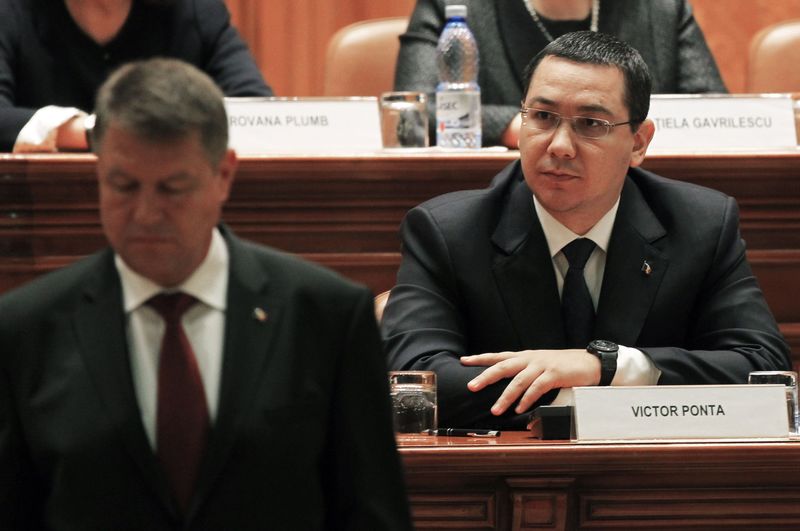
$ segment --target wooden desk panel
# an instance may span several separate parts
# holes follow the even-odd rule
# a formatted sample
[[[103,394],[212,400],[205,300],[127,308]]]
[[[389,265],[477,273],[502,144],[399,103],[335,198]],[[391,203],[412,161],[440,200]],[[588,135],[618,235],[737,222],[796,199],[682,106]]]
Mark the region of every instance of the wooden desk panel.
[[[414,519],[418,530],[457,529],[461,530],[606,529],[796,529],[800,518],[800,480],[795,472],[800,469],[800,441],[765,443],[588,444],[537,441],[526,432],[507,432],[497,439],[426,437],[419,439],[400,439],[400,452],[405,468]]]
[[[242,237],[294,252],[331,267],[370,286],[376,293],[392,287],[399,258],[398,226],[406,210],[425,200],[448,191],[485,187],[494,175],[519,155],[515,152],[480,154],[381,154],[361,156],[249,157],[242,160],[223,219]],[[99,222],[93,155],[0,155],[0,293],[101,248],[105,243]],[[644,166],[663,175],[716,188],[737,198],[740,206],[742,233],[748,244],[749,258],[775,314],[793,345],[800,345],[800,288],[800,151],[776,153],[697,155],[650,155]]]
[[[397,226],[406,210],[433,196],[455,190],[485,187],[495,173],[517,157],[515,152],[502,153],[415,155],[379,155],[356,157],[252,157],[242,160],[224,217],[237,231],[252,235],[256,239],[294,252],[397,252]],[[743,155],[652,155],[644,166],[663,175],[715,188],[737,198],[741,208],[742,231],[751,249],[800,249],[800,151]],[[14,230],[22,238],[33,236],[39,244],[55,245],[40,250],[51,255],[60,252],[59,243],[48,239],[47,228],[73,231],[98,229],[93,155],[38,155],[24,156],[0,155],[0,231]],[[73,254],[82,254],[97,241],[69,242],[59,238],[60,246],[75,246]],[[7,241],[0,256],[7,256]]]

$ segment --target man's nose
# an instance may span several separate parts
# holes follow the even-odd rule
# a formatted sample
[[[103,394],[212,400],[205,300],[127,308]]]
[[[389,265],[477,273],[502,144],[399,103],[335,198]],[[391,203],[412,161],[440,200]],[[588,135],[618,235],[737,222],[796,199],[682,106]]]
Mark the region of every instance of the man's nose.
[[[163,217],[163,207],[161,198],[158,197],[159,194],[143,191],[136,196],[134,208],[134,221],[141,225],[151,225],[160,222]]]
[[[569,120],[562,119],[552,133],[548,149],[548,153],[559,158],[571,159],[575,157],[576,153],[576,142],[575,133],[573,129],[572,124]]]

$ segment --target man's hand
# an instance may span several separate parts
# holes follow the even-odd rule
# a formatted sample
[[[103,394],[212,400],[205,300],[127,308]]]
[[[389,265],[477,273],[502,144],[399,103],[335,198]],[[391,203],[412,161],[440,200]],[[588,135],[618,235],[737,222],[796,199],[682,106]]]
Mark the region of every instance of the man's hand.
[[[511,149],[518,149],[519,137],[519,132],[521,124],[521,114],[517,113],[502,134],[500,140],[501,144]]]
[[[57,129],[56,144],[56,148],[60,151],[88,151],[87,134],[85,124],[86,114],[74,117],[63,124]]]
[[[489,385],[506,378],[512,379],[491,409],[492,415],[502,415],[515,401],[520,400],[514,412],[520,414],[526,411],[546,392],[554,388],[596,385],[600,382],[600,362],[597,357],[580,348],[567,350],[530,350],[514,352],[489,353],[460,357],[461,363],[468,366],[484,366],[489,367],[466,385],[470,391],[477,392]]]

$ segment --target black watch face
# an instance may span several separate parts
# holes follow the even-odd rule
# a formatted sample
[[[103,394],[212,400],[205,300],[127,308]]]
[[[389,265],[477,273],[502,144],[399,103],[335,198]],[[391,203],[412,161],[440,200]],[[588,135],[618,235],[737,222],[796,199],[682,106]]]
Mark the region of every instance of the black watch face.
[[[596,350],[600,351],[613,352],[618,350],[617,344],[613,342],[605,340],[595,340],[590,343],[590,347]]]

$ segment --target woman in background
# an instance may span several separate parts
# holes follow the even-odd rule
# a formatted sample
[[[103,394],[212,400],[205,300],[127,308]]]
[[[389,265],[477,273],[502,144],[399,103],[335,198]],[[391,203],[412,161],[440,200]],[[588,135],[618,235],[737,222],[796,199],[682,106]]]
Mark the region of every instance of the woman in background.
[[[93,111],[95,90],[116,67],[132,60],[161,56],[181,59],[203,70],[211,76],[227,96],[271,96],[272,92],[259,71],[246,45],[230,23],[230,16],[223,0],[0,0],[0,152],[51,152],[61,150],[86,150],[86,113]]]
[[[522,94],[523,72],[529,61],[548,43],[564,33],[588,29],[613,34],[638,49],[650,69],[654,93],[693,93],[726,92],[725,86],[687,0],[496,0],[418,0],[407,30],[402,36],[395,80],[395,90],[426,91],[432,103],[438,81],[436,61],[436,46],[445,22],[445,4],[462,3],[468,6],[467,22],[476,38],[480,54],[480,69],[478,83],[481,89],[483,145],[501,145],[516,148],[520,118],[519,110]],[[431,103],[429,107],[431,128],[435,128],[435,111]]]

